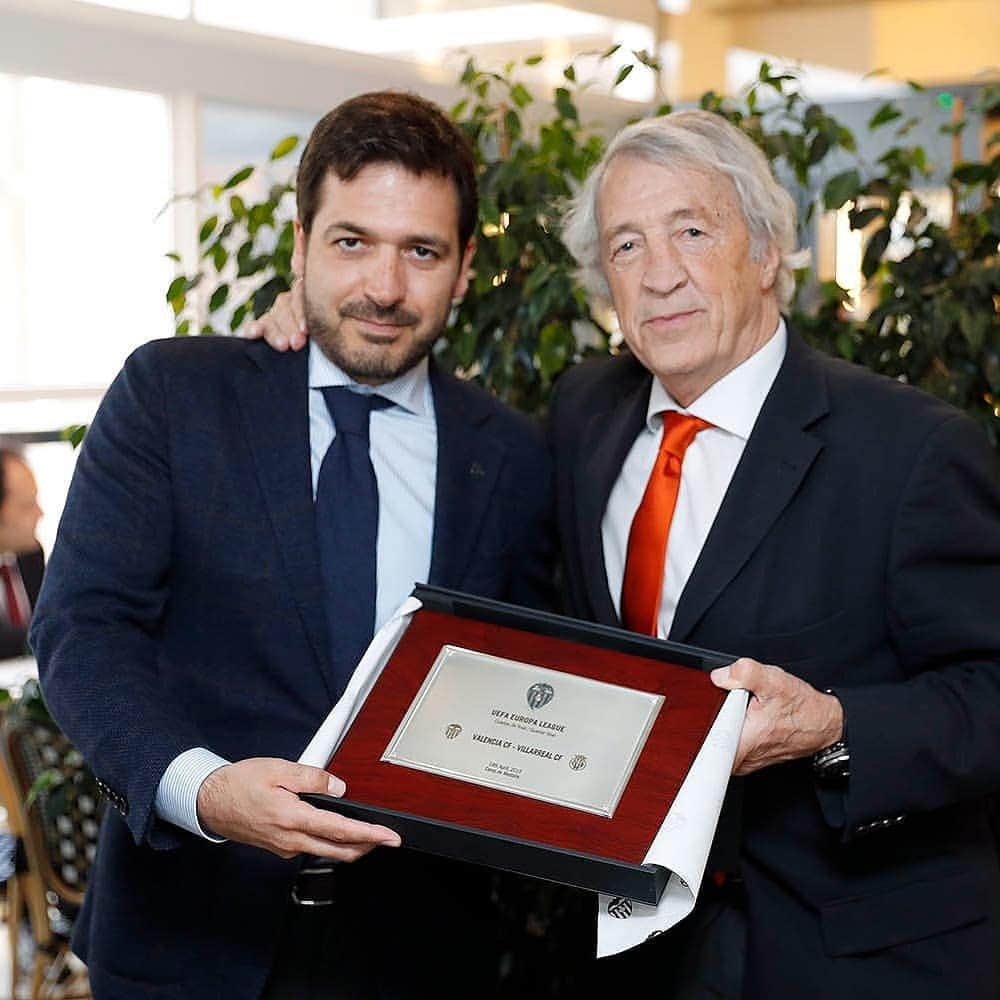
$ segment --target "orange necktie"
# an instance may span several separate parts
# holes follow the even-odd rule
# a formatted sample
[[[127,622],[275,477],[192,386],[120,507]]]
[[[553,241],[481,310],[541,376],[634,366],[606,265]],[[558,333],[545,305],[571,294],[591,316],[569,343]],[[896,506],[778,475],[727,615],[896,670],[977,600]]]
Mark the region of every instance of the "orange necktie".
[[[699,418],[668,410],[663,416],[663,433],[659,450],[641,502],[634,517],[630,530],[621,600],[622,621],[625,627],[633,631],[656,636],[662,589],[667,541],[679,491],[682,464],[686,450],[700,430],[713,426]]]

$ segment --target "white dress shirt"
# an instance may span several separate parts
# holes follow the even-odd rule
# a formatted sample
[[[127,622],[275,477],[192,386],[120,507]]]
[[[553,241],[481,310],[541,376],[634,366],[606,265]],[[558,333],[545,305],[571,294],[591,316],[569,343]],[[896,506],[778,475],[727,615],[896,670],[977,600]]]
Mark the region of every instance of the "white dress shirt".
[[[378,486],[379,508],[376,560],[376,631],[411,592],[415,582],[427,582],[431,563],[437,463],[437,430],[427,358],[399,377],[376,388],[358,384],[326,357],[314,341],[310,341],[308,362],[310,459],[314,500],[321,463],[337,431],[319,388],[330,385],[345,386],[363,394],[376,393],[395,405],[373,412],[370,419],[370,454]],[[159,817],[213,841],[197,821],[197,794],[206,776],[230,762],[204,747],[186,750],[171,762],[158,785],[155,808]]]
[[[784,359],[787,337],[783,319],[774,334],[757,352],[710,387],[686,409],[678,405],[657,378],[653,380],[645,424],[634,443],[611,492],[602,522],[602,541],[608,584],[618,616],[630,529],[656,459],[662,436],[663,413],[669,409],[699,417],[713,426],[699,432],[685,453],[678,496],[667,544],[657,635],[661,638],[668,638],[678,602],[707,538],[766,397]]]

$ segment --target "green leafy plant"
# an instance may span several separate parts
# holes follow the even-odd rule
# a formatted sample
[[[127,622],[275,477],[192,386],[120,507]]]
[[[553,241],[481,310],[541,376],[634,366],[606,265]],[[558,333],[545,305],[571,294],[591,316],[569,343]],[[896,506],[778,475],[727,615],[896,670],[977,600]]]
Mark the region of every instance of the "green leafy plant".
[[[588,84],[579,82],[573,65],[566,68],[551,101],[539,102],[514,72],[515,64],[508,64],[502,73],[482,70],[470,58],[459,80],[467,95],[450,111],[476,151],[480,174],[480,231],[472,285],[441,345],[441,361],[455,370],[473,375],[505,400],[527,410],[537,410],[543,403],[554,379],[585,350],[607,350],[611,330],[595,314],[574,275],[574,262],[559,238],[561,207],[603,153],[604,139],[582,124],[576,96]],[[631,65],[619,70],[616,85],[624,80]],[[618,50],[617,45],[599,55],[602,62]],[[527,59],[528,66],[541,62],[538,56]]]
[[[798,199],[803,234],[818,210],[849,209],[850,226],[866,235],[861,270],[876,301],[866,319],[850,311],[848,294],[833,282],[819,283],[803,267],[791,318],[812,342],[832,353],[922,387],[967,410],[1000,448],[1000,262],[1000,149],[987,160],[958,163],[948,174],[955,207],[948,225],[933,222],[919,195],[935,171],[924,148],[907,140],[919,119],[897,101],[886,101],[870,116],[866,130],[881,137],[891,133],[892,143],[874,164],[863,160],[855,134],[826,109],[805,97],[796,74],[762,63],[755,83],[738,99],[706,92],[699,104],[739,125],[763,150]],[[613,350],[613,318],[596,310],[574,277],[574,265],[559,237],[561,207],[605,149],[605,134],[581,120],[582,95],[594,86],[572,63],[563,69],[561,85],[540,100],[524,81],[522,69],[542,62],[537,56],[494,72],[467,61],[459,81],[464,95],[450,112],[472,143],[478,162],[481,198],[479,238],[471,287],[436,349],[443,365],[478,380],[493,393],[530,412],[543,408],[554,380],[585,353]],[[248,318],[265,312],[291,279],[293,188],[289,183],[270,183],[265,197],[255,201],[246,192],[260,183],[260,167],[248,166],[198,196],[206,202],[198,269],[175,278],[167,292],[179,334],[237,331]],[[643,52],[633,52],[634,60],[617,71],[615,87],[634,71],[657,72],[656,62]],[[984,87],[976,112],[1000,111],[1000,87]],[[967,126],[938,107],[941,133],[954,135]],[[269,163],[291,155],[300,140],[290,135],[271,151]],[[617,53],[617,46],[597,55],[602,62]],[[936,112],[927,94],[928,114]]]
[[[259,316],[269,308],[278,294],[289,288],[294,240],[292,213],[286,198],[294,193],[294,187],[287,183],[270,183],[264,199],[248,202],[240,190],[261,173],[260,167],[250,165],[239,169],[223,183],[211,185],[194,196],[202,201],[209,211],[198,231],[200,267],[193,275],[178,275],[167,288],[166,297],[175,315],[175,332],[180,335],[237,331],[248,316]],[[212,287],[207,299],[207,313],[212,322],[197,323],[198,311],[191,295],[210,276]],[[299,137],[288,136],[276,144],[268,157],[271,164],[288,157],[299,145]],[[170,257],[180,264],[180,256],[173,252]]]
[[[898,145],[887,150],[866,179],[857,171],[823,194],[828,208],[838,208],[851,201],[851,227],[870,232],[861,265],[863,275],[877,290],[877,302],[865,320],[852,320],[839,308],[844,296],[836,285],[825,288],[822,306],[798,320],[819,346],[881,373],[917,385],[967,411],[982,426],[995,447],[1000,447],[1000,156],[1000,147],[994,138],[991,157],[986,161],[960,162],[950,170],[948,182],[954,207],[948,226],[932,221],[918,191],[932,172],[923,147]],[[1000,112],[1000,86],[983,89],[977,110],[987,114]],[[868,127],[876,129],[902,118],[900,110],[887,103],[872,117]],[[963,120],[939,125],[944,135],[962,130],[967,123]],[[896,128],[897,138],[904,137],[914,121],[906,118]],[[906,249],[901,255],[886,253],[893,243]]]

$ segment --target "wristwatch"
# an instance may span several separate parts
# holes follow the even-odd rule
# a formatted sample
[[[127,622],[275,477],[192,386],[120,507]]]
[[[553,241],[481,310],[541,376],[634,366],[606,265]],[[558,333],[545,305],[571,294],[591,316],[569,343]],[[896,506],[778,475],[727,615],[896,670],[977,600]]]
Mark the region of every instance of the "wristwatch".
[[[850,774],[850,753],[848,745],[844,738],[813,754],[812,761],[813,772],[817,779],[826,782],[833,782],[846,780]]]
[[[847,721],[845,716],[841,738],[830,745],[814,753],[812,757],[812,767],[816,779],[825,782],[842,782],[850,776],[850,752],[847,740]],[[836,696],[834,692],[826,689],[825,693]]]

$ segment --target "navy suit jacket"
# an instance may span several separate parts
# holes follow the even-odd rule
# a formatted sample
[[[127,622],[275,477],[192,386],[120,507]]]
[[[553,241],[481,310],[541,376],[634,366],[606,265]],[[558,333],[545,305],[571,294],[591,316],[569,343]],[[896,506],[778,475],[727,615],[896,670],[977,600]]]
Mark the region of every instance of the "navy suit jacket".
[[[44,556],[42,550],[38,548],[32,552],[19,554],[17,558],[17,563],[28,600],[30,605],[34,608],[39,592],[44,569]],[[27,628],[23,626],[15,626],[5,620],[0,620],[0,659],[18,657],[27,654]]]
[[[257,997],[267,973],[296,864],[242,844],[212,845],[157,819],[153,807],[158,782],[169,762],[189,747],[205,746],[234,761],[255,755],[296,759],[334,702],[315,533],[308,437],[307,352],[275,354],[265,344],[226,338],[194,338],[154,342],[136,350],[107,394],[81,451],[32,629],[44,690],[53,714],[92,766],[119,811],[109,811],[74,945],[108,996]],[[535,606],[547,602],[551,483],[545,448],[528,423],[477,388],[431,368],[438,436],[438,468],[430,583]],[[439,932],[441,948],[455,943]]]
[[[747,887],[750,923],[746,997],[756,998],[930,997],[996,998],[1000,993],[1000,875],[983,799],[1000,785],[1000,498],[995,456],[978,430],[958,410],[917,391],[813,351],[792,333],[785,359],[677,608],[670,639],[778,664],[820,689],[834,689],[844,705],[852,771],[844,791],[825,790],[814,781],[808,759],[772,766],[743,780],[742,871]],[[645,420],[651,377],[632,356],[579,365],[559,382],[552,410],[558,515],[569,609],[580,617],[618,625],[606,580],[600,522],[621,465]]]

